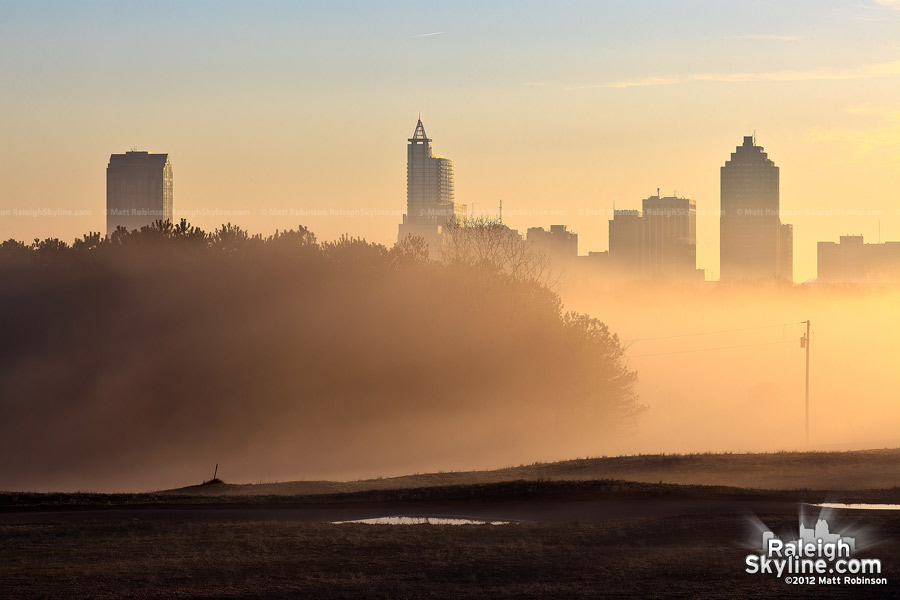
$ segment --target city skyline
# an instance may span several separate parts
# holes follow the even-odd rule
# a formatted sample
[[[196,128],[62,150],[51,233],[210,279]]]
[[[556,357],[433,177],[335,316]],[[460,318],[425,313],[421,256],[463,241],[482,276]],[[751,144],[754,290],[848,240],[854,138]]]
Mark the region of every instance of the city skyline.
[[[395,241],[405,193],[402,141],[419,106],[443,153],[456,161],[456,201],[494,215],[502,198],[505,222],[516,229],[562,222],[578,234],[582,252],[608,248],[607,227],[614,206],[629,205],[661,186],[663,195],[688,196],[697,202],[697,264],[718,279],[718,170],[740,137],[754,132],[782,170],[781,199],[794,228],[794,281],[816,277],[816,243],[854,233],[874,242],[899,238],[900,107],[895,102],[900,54],[895,33],[900,16],[896,3],[872,1],[849,5],[837,2],[792,2],[757,7],[707,2],[634,2],[627,6],[519,3],[514,11],[463,3],[454,7],[424,6],[409,12],[404,4],[216,4],[215,18],[205,19],[205,3],[107,9],[100,3],[5,3],[0,11],[1,69],[8,91],[0,121],[8,137],[0,159],[2,238],[72,237],[104,229],[104,176],[96,165],[112,152],[134,147],[166,149],[179,167],[179,197],[174,214],[210,230],[230,220],[261,234],[305,224],[327,240],[345,233],[388,244]]]
[[[642,199],[642,209],[612,209],[607,250],[591,249],[578,253],[578,234],[565,224],[552,225],[548,231],[537,225],[528,226],[527,237],[510,228],[510,232],[542,249],[562,270],[572,266],[571,258],[592,259],[593,267],[603,265],[609,277],[631,277],[677,281],[723,281],[704,277],[705,270],[696,266],[696,201],[680,196],[663,197],[658,187],[655,195]],[[728,226],[720,228],[720,257],[730,265],[724,282],[792,281],[793,259],[792,225],[781,221],[779,199],[779,169],[753,136],[746,136],[721,169],[720,220]],[[432,258],[440,258],[443,225],[453,219],[462,224],[479,222],[478,215],[469,214],[467,205],[455,201],[453,160],[433,152],[432,139],[427,136],[420,112],[412,139],[407,140],[407,185],[406,210],[399,225],[397,243],[409,236],[422,237],[430,245]],[[168,155],[133,149],[120,154],[111,154],[107,168],[106,210],[106,236],[110,235],[120,226],[130,232],[158,221],[176,222],[173,199],[172,165]],[[853,249],[862,243],[863,235],[841,235],[840,243],[817,241],[817,275],[810,281],[839,282],[867,282],[866,268],[879,270],[872,282],[886,275],[891,282],[898,265],[893,251],[899,242],[881,243],[880,239],[864,257]],[[502,223],[502,200],[495,220]]]
[[[900,585],[900,523],[894,515],[900,442],[900,0],[455,0],[155,0],[0,0],[0,407],[0,596],[45,597],[563,598],[764,597],[796,593],[881,598]]]

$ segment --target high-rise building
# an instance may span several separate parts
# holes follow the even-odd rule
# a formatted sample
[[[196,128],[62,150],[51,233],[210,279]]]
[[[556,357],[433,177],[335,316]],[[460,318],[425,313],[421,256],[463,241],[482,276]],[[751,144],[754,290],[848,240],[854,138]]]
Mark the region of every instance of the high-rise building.
[[[541,227],[533,227],[528,229],[526,235],[526,241],[531,242],[536,250],[546,253],[552,260],[557,262],[575,259],[578,255],[578,234],[567,230],[567,225],[551,225],[550,230],[546,230]]]
[[[159,220],[173,220],[173,183],[172,166],[167,154],[152,154],[145,151],[130,151],[123,154],[111,154],[107,170],[107,234],[113,233],[119,225],[129,230],[138,229]]]
[[[696,270],[696,204],[693,200],[677,197],[662,197],[658,194],[642,200],[642,210],[615,210],[613,219],[609,221],[609,257],[611,262],[623,275],[655,279],[692,280],[702,279],[702,271]]]
[[[721,169],[720,268],[722,281],[792,279],[792,229],[780,221],[779,169],[756,142],[754,136],[745,136],[742,143]]]
[[[642,200],[644,239],[644,273],[650,277],[693,277],[697,276],[696,261],[696,204],[694,200],[676,197],[662,197],[658,194]]]
[[[641,211],[637,210],[614,210],[613,217],[609,222],[609,259],[616,268],[637,277],[643,273],[644,250],[644,235]]]
[[[420,116],[413,137],[408,140],[407,155],[407,211],[399,228],[398,241],[409,235],[421,236],[428,242],[434,252],[439,245],[444,225],[454,218],[461,220],[466,219],[466,205],[455,203],[454,196],[454,169],[452,160],[433,154],[431,142],[426,133]]]
[[[792,224],[780,223],[780,232],[781,236],[779,241],[780,245],[779,252],[780,269],[779,274],[779,278],[789,282],[793,280],[793,229]]]
[[[865,243],[862,235],[856,236],[840,236],[839,243],[829,242],[817,242],[817,278],[818,282],[839,283],[900,283],[900,242],[888,242],[876,244]]]

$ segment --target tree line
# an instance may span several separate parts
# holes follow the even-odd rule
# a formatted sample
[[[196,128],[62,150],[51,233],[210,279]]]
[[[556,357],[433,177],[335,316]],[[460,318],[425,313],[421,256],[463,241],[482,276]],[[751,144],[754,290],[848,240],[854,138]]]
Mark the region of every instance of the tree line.
[[[629,368],[619,339],[597,318],[567,311],[548,283],[542,259],[498,222],[469,222],[448,229],[447,247],[433,260],[423,238],[410,237],[390,248],[350,236],[322,243],[305,226],[262,238],[229,223],[208,234],[183,221],[178,224],[159,222],[136,231],[119,230],[107,237],[89,233],[71,245],[50,239],[27,245],[12,241],[0,244],[0,472],[8,474],[6,488],[26,487],[38,476],[62,483],[67,474],[89,471],[101,478],[131,463],[138,474],[224,462],[252,465],[246,477],[332,476],[343,469],[426,469],[450,457],[472,465],[595,453],[599,442],[632,426],[642,409],[634,387],[637,374]]]

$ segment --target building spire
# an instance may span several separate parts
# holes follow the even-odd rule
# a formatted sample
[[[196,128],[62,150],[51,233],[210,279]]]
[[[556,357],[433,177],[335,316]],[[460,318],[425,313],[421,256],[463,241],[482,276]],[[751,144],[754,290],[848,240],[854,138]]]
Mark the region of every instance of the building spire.
[[[427,138],[421,118],[421,111],[420,111],[414,135],[409,141],[431,141]]]

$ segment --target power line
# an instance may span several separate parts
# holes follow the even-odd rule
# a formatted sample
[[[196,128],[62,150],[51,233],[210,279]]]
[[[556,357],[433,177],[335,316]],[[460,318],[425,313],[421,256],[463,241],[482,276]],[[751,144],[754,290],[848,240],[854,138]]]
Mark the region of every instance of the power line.
[[[778,340],[780,341],[750,344],[727,346],[705,348],[685,350],[637,355],[624,355],[628,358],[632,358],[656,356],[676,354],[700,352],[704,351],[719,350],[742,348],[768,345],[777,344],[781,344],[789,342],[794,342],[794,340]]]
[[[801,323],[784,323],[782,324],[766,325],[762,326],[725,330],[707,332],[689,333],[655,337],[645,338],[640,338],[624,341],[628,344],[643,341],[647,341],[663,339],[669,339],[685,337],[690,337],[728,333],[757,330],[796,325]]]

